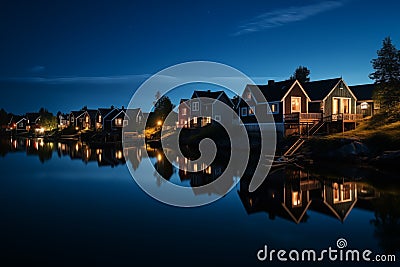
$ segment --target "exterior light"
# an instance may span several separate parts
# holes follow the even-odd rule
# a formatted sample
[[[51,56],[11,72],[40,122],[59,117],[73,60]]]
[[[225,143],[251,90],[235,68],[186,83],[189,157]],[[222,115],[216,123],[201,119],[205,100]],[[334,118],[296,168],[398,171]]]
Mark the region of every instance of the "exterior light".
[[[161,126],[162,125],[162,121],[160,120],[158,120],[157,123],[158,126]]]

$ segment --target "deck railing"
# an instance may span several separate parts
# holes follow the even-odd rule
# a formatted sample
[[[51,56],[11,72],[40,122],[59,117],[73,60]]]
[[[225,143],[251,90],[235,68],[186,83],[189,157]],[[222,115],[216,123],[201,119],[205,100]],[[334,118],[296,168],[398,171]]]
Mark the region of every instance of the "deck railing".
[[[322,113],[294,113],[290,114],[285,114],[284,117],[285,121],[317,121],[321,120],[322,116]]]
[[[324,121],[331,122],[338,121],[353,122],[358,121],[363,119],[363,115],[361,114],[346,114],[340,113],[342,114],[332,114],[329,116],[324,117]]]

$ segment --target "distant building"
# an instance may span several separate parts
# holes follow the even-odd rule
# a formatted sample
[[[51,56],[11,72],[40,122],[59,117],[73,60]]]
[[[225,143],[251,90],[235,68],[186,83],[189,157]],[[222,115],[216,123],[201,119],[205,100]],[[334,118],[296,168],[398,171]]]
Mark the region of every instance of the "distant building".
[[[213,91],[209,90],[205,91],[199,91],[197,90],[193,92],[191,99],[187,100],[186,99],[182,99],[178,108],[178,127],[192,128],[196,128],[203,127],[212,123],[213,121],[218,122],[224,125],[232,124],[232,116],[223,106],[215,104],[219,101],[227,105],[230,109],[234,110],[234,105],[232,101],[226,94],[224,91]]]
[[[350,88],[356,96],[357,98],[356,110],[357,114],[361,114],[365,117],[370,116],[372,116],[378,112],[380,108],[380,105],[373,100],[373,95],[375,88],[375,84],[362,84],[364,85],[360,85],[350,86]]]

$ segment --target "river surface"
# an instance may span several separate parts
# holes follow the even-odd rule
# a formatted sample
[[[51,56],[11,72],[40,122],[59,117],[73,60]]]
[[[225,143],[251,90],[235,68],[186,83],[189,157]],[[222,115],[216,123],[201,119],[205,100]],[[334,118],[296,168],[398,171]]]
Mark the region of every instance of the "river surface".
[[[279,259],[260,262],[256,253],[266,245],[269,250],[313,249],[319,251],[331,247],[337,249],[337,239],[346,239],[347,248],[362,250],[369,249],[376,254],[395,255],[400,261],[400,194],[399,175],[395,172],[329,164],[307,169],[294,166],[273,170],[261,187],[251,194],[247,189],[249,183],[247,178],[232,177],[232,190],[216,202],[197,208],[179,208],[164,204],[147,195],[137,184],[128,170],[127,164],[147,175],[148,182],[160,187],[170,182],[195,189],[199,185],[215,180],[224,168],[223,160],[198,173],[185,172],[185,159],[177,158],[172,164],[167,161],[162,151],[139,146],[124,149],[120,146],[90,146],[81,142],[48,143],[40,139],[1,139],[0,148],[0,231],[1,261],[8,265],[97,266],[156,266],[160,265],[169,266],[281,266]],[[197,192],[199,197],[215,194],[219,192]],[[325,259],[326,264],[339,264]]]

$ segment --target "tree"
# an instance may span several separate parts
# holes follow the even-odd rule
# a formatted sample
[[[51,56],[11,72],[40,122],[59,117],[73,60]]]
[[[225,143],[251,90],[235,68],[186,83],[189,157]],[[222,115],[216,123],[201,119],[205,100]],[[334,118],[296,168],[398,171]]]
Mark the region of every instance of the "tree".
[[[42,107],[39,111],[40,118],[40,122],[41,126],[47,129],[49,129],[51,130],[57,127],[57,118],[51,113],[46,109]]]
[[[386,37],[383,41],[382,48],[377,51],[377,58],[370,60],[375,71],[369,75],[369,78],[375,80],[376,88],[374,94],[375,100],[379,102],[381,107],[381,110],[389,115],[398,114],[398,105],[400,102],[400,51],[393,45],[390,37]]]
[[[0,111],[0,129],[1,127],[1,126],[6,125],[9,123],[9,114],[2,108]]]
[[[157,125],[160,120],[163,124],[164,121],[167,117],[170,112],[174,109],[175,105],[173,105],[169,97],[167,96],[161,96],[156,102],[155,100],[154,110],[148,118],[146,127],[153,127],[157,126]]]
[[[310,71],[307,67],[303,66],[298,66],[292,76],[290,76],[289,80],[297,80],[301,83],[305,83],[310,81],[309,74],[310,76]]]

